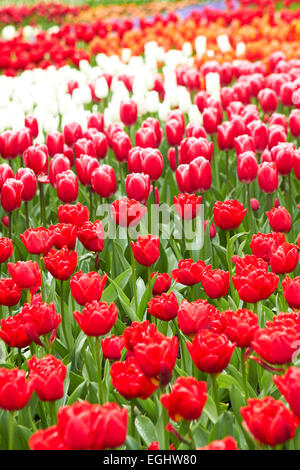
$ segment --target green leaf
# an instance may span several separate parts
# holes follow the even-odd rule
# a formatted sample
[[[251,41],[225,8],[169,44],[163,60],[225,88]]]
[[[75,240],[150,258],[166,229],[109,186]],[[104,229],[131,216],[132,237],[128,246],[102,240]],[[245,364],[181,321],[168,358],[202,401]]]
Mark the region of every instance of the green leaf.
[[[136,429],[141,437],[147,445],[148,446],[154,441],[158,441],[158,437],[156,429],[152,421],[147,417],[146,416],[140,415],[135,420],[135,425]]]

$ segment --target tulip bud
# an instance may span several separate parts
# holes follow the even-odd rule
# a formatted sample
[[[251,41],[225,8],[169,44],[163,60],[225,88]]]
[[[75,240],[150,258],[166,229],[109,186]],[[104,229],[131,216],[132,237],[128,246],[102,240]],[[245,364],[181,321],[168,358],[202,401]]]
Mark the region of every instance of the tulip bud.
[[[276,110],[277,106],[277,98],[276,94],[273,90],[269,88],[265,88],[259,92],[258,97],[259,102],[262,109],[265,113],[272,113]]]
[[[189,165],[189,172],[190,186],[194,192],[205,192],[210,188],[211,184],[211,167],[210,162],[203,157],[196,157]]]
[[[272,193],[276,191],[278,187],[279,183],[276,163],[272,163],[264,162],[258,166],[258,170],[257,175],[258,179],[258,183],[261,190],[266,193]]]
[[[23,184],[22,192],[21,193],[21,197],[23,201],[27,202],[33,199],[37,189],[37,180],[35,174],[33,170],[29,168],[21,168],[17,170],[16,179],[21,181]]]
[[[50,157],[52,157],[56,154],[62,154],[64,149],[64,142],[63,135],[60,133],[56,131],[53,132],[47,135],[46,139],[46,143]]]
[[[120,117],[125,126],[131,126],[135,124],[137,120],[137,105],[135,101],[131,100],[127,101],[121,101],[120,106]]]
[[[1,192],[1,202],[3,209],[7,212],[11,212],[18,209],[20,207],[22,199],[21,196],[22,195],[23,183],[18,180],[13,178],[9,178],[4,182]]]
[[[78,178],[82,185],[89,186],[91,185],[91,177],[94,170],[99,167],[99,163],[97,159],[88,155],[81,154],[80,158],[76,158],[75,165]]]
[[[115,193],[117,188],[117,184],[116,177],[114,170],[110,165],[101,165],[92,172],[91,179],[92,190],[102,197],[107,198],[111,197]]]
[[[76,200],[78,193],[78,181],[77,177],[72,170],[68,170],[61,173],[56,176],[56,184],[57,194],[60,200],[65,203],[70,203]]]
[[[82,137],[82,129],[79,123],[74,122],[64,126],[63,132],[65,143],[70,146],[72,146],[76,141]]]
[[[36,145],[31,146],[24,152],[23,156],[26,167],[31,168],[37,176],[47,174],[48,166],[48,150],[46,145],[34,144]]]
[[[57,154],[50,160],[49,171],[49,177],[50,183],[54,188],[55,186],[56,180],[56,176],[61,173],[63,172],[71,169],[70,160],[62,154]]]
[[[125,182],[126,186],[126,192],[128,197],[144,204],[149,197],[150,189],[150,179],[149,175],[142,173],[134,173],[127,175]]]
[[[258,166],[255,153],[250,151],[248,151],[238,155],[237,162],[237,172],[239,180],[243,183],[248,184],[255,180],[258,170]]]
[[[24,123],[26,128],[28,128],[30,131],[33,139],[37,137],[39,132],[38,126],[38,122],[35,116],[26,115]]]

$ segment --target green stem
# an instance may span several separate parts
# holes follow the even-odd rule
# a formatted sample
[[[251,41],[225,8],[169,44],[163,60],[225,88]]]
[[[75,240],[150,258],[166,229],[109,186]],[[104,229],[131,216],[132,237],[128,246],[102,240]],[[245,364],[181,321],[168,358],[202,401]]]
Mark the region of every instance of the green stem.
[[[13,443],[14,425],[14,413],[15,412],[11,411],[9,413],[9,433],[8,446],[8,450],[13,450]]]
[[[66,344],[68,349],[70,350],[71,347],[70,346],[68,339],[67,330],[66,317],[64,307],[64,282],[65,281],[61,280],[61,313],[62,321],[63,333]]]
[[[41,275],[42,284],[41,285],[42,300],[45,301],[45,289],[43,279],[42,262],[41,256],[37,255],[38,259],[38,263]]]
[[[46,223],[45,208],[45,202],[44,191],[44,187],[42,183],[40,182],[39,181],[39,185],[40,203],[40,213],[41,221],[43,226],[46,227]]]
[[[135,260],[132,248],[130,242],[131,242],[131,238],[129,234],[129,232],[127,232],[128,237],[128,241],[131,257],[132,278],[132,284],[134,297],[134,301],[136,314],[137,314],[138,307],[137,296],[136,275],[136,271]]]
[[[55,401],[50,401],[49,404],[50,418],[51,424],[52,426],[56,424],[57,419],[56,406]]]
[[[162,409],[163,429],[163,438],[162,445],[160,450],[169,450],[169,434],[167,430],[166,431],[166,427],[169,421],[169,417],[167,409],[162,405],[161,400],[160,402]],[[163,393],[163,387],[160,388],[161,392],[160,397]]]
[[[119,171],[120,183],[122,195],[125,196],[126,192],[125,187],[125,183],[123,173],[123,169],[122,164],[119,160]]]
[[[248,224],[248,230],[251,234],[252,232],[252,212],[251,203],[250,188],[250,184],[248,184],[246,185],[247,199],[247,206]]]
[[[248,389],[247,378],[247,374],[245,358],[245,354],[246,350],[245,348],[241,348],[241,370],[242,374],[243,384],[245,396],[246,403],[248,399]]]
[[[229,179],[229,152],[227,149],[225,153],[226,159],[226,180],[228,183]]]
[[[29,205],[28,201],[25,201],[24,203],[25,209],[25,213],[26,229],[30,228],[29,227],[29,212],[28,203]]]
[[[93,220],[94,220],[94,216],[93,199],[93,193],[92,188],[90,188],[89,195],[90,214],[90,219]]]
[[[95,339],[95,351],[97,367],[98,381],[98,395],[99,403],[101,406],[103,402],[102,397],[102,359],[100,345],[100,340],[98,336],[96,336]]]
[[[8,215],[8,234],[10,239],[12,239],[12,213],[11,211]]]
[[[211,374],[212,386],[212,390],[215,403],[217,411],[218,416],[219,416],[221,411],[220,412],[220,407],[217,390],[217,383],[216,379],[217,375],[215,374]]]
[[[149,300],[150,300],[152,296],[151,281],[151,266],[148,266],[147,271],[148,282],[149,294]]]
[[[233,292],[232,281],[232,262],[231,258],[230,239],[230,230],[226,230],[226,234],[227,252],[227,260],[228,264],[229,278],[230,283],[229,294],[231,291],[231,293]]]

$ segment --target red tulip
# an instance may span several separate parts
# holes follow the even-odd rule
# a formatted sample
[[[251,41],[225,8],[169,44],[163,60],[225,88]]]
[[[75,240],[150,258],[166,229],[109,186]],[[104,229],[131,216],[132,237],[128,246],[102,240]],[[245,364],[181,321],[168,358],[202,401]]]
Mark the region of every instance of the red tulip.
[[[67,370],[66,366],[58,359],[51,355],[46,355],[41,359],[37,359],[35,355],[27,361],[29,369],[29,377],[32,385],[40,400],[45,401],[54,401],[63,397],[64,393],[64,381],[66,376]]]
[[[236,200],[228,200],[223,202],[217,201],[214,205],[213,211],[214,215],[214,220],[216,225],[223,230],[228,230],[238,228],[245,216],[247,210],[243,208],[243,205]]]
[[[125,362],[115,362],[111,367],[110,373],[113,387],[124,397],[128,400],[139,398],[144,400],[151,396],[158,386],[154,385],[149,378],[145,376],[134,357],[128,357]]]
[[[149,197],[150,189],[150,178],[148,174],[140,173],[134,173],[127,175],[125,182],[126,188],[126,192],[128,197],[144,204]]]
[[[121,101],[120,106],[120,117],[125,126],[131,126],[135,124],[137,120],[137,111],[138,113],[136,101],[132,100],[127,100],[129,101]]]
[[[117,187],[116,175],[113,168],[109,165],[104,164],[100,166],[93,171],[91,175],[91,183],[93,191],[102,197],[107,198],[111,197],[116,191]]]
[[[206,268],[210,268],[212,266],[207,266],[204,261],[199,260],[199,261],[194,263],[192,259],[186,259],[184,260],[180,260],[178,264],[178,268],[172,271],[171,274],[172,277],[175,281],[188,286],[196,284],[200,282],[202,278],[203,273]]]
[[[46,139],[46,143],[49,155],[52,157],[56,154],[62,154],[64,150],[64,140],[63,135],[59,132],[55,131],[47,135]]]
[[[254,336],[259,327],[258,323],[258,319],[257,315],[250,310],[244,309],[239,309],[235,312],[230,310],[225,311],[223,315],[224,315],[226,323],[226,327],[224,333],[228,338],[231,342],[236,343],[237,346],[241,348],[246,348],[251,347],[251,343],[254,338]]]
[[[72,146],[76,141],[82,137],[82,129],[79,123],[74,122],[69,124],[65,125],[63,130],[64,140],[67,145]]]
[[[1,202],[3,209],[7,212],[11,212],[16,210],[21,206],[22,197],[23,183],[18,180],[13,178],[9,178],[4,182],[1,192]]]
[[[189,195],[180,193],[178,197],[174,196],[173,201],[175,208],[179,216],[183,219],[191,220],[196,217],[200,209],[201,201],[203,196],[198,196],[198,197],[194,194]]]
[[[75,273],[70,281],[70,286],[72,295],[78,304],[84,305],[93,301],[100,301],[102,294],[104,288],[107,280],[107,276],[105,273],[102,277],[96,272],[83,273],[82,271],[77,271],[79,272]]]
[[[82,313],[75,311],[73,314],[75,319],[82,330],[87,336],[97,336],[95,337],[106,335],[112,328],[117,320],[118,312],[116,305],[112,302],[109,306],[106,302],[99,302],[95,300],[85,304]]]
[[[51,249],[46,256],[43,257],[43,259],[46,270],[50,272],[53,277],[59,280],[64,281],[69,279],[76,268],[77,262],[77,255],[76,251],[69,251],[65,245],[61,250]]]
[[[123,336],[119,336],[115,337],[114,335],[109,336],[111,337],[107,337],[101,340],[101,344],[103,355],[105,358],[111,361],[118,361],[121,359],[121,355],[122,351],[124,348],[124,340]]]
[[[12,240],[9,238],[5,237],[1,237],[0,240],[0,264],[6,262],[10,257],[13,253],[13,249],[14,249]]]
[[[22,200],[27,202],[33,199],[37,189],[37,182],[35,174],[33,170],[29,168],[19,168],[16,174],[16,179],[21,181],[23,184],[21,195]]]
[[[70,203],[76,200],[78,195],[78,181],[77,177],[72,170],[68,170],[61,173],[56,176],[56,184],[57,194],[60,200],[65,203]]]
[[[300,389],[300,369],[292,366],[288,368],[284,375],[282,376],[277,375],[272,378],[275,384],[288,403],[291,409],[300,420],[300,413],[299,398],[298,400]]]
[[[207,296],[212,299],[219,298],[227,295],[229,287],[229,272],[218,269],[213,270],[209,269],[205,269],[202,274],[201,281],[203,288]]]
[[[73,205],[69,204],[62,205],[58,206],[57,211],[59,222],[62,223],[71,224],[79,228],[81,225],[89,220],[89,208],[79,203]]]
[[[170,418],[174,421],[181,421],[182,419],[189,420],[195,420],[200,418],[207,399],[206,382],[202,381],[198,381],[193,377],[179,377],[172,386],[171,390],[169,394],[162,394],[161,399],[162,404],[168,411]]]
[[[150,266],[158,260],[159,256],[159,249],[160,241],[159,237],[155,237],[150,234],[146,236],[139,236],[136,242],[131,241],[130,245],[133,252],[134,257],[138,263],[144,266]]]
[[[115,200],[112,204],[112,213],[115,221],[119,226],[125,227],[136,226],[141,220],[147,211],[146,207],[142,205],[137,201],[133,199],[124,198],[120,200]]]
[[[292,222],[291,217],[288,211],[283,207],[279,207],[277,208],[273,208],[270,212],[266,212],[271,228],[276,232],[282,232],[287,233],[291,230]]]
[[[199,299],[193,302],[189,302],[184,299],[179,307],[178,312],[177,319],[179,327],[184,334],[191,337],[202,329],[212,330],[217,333],[222,333],[226,325],[223,315],[212,305],[206,300]]]
[[[292,309],[296,309],[296,310],[300,309],[300,276],[296,276],[295,278],[291,280],[287,275],[283,281],[282,281],[284,296],[288,304]]]
[[[51,235],[51,232],[43,227],[39,227],[35,228],[30,228],[28,229],[20,235],[20,239],[29,253],[34,254],[43,254],[47,253],[52,246],[53,243]]]
[[[21,289],[30,289],[32,293],[37,291],[40,287],[42,282],[41,281],[41,276],[39,268],[37,262],[34,262],[31,260],[27,261],[18,261],[16,264],[10,263],[7,264],[9,273],[14,280],[17,286]]]
[[[62,154],[57,154],[50,160],[49,171],[49,177],[50,183],[54,188],[56,184],[56,177],[57,175],[62,173],[71,169],[71,165],[69,159]]]
[[[247,430],[253,435],[255,439],[264,444],[274,447],[285,442],[294,437],[298,426],[298,421],[294,414],[284,406],[282,402],[269,396],[267,396],[262,399],[248,399],[248,406],[240,408],[241,414],[244,420],[244,424]]]
[[[21,297],[22,291],[16,284],[14,280],[11,278],[3,278],[1,279],[0,280],[0,305],[12,306],[16,305],[19,301]]]
[[[148,308],[147,310],[149,314],[164,321],[168,321],[173,319],[177,316],[178,308],[178,302],[176,296],[173,292],[168,293],[163,293],[150,299],[148,303]]]
[[[31,381],[26,380],[26,375],[25,371],[17,368],[9,369],[2,367],[0,369],[0,408],[11,411],[19,410],[24,408],[30,399],[33,391]]]
[[[26,151],[23,154],[23,156],[26,167],[32,169],[37,176],[47,174],[48,168],[48,150],[46,145],[35,144],[35,145],[28,147]]]

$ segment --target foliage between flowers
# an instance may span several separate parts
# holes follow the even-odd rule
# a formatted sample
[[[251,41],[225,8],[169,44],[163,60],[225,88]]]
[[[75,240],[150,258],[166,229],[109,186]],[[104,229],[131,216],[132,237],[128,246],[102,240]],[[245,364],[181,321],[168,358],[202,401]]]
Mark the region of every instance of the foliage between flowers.
[[[222,64],[207,60],[206,49],[194,59],[180,51],[162,52],[156,44],[150,42],[143,57],[125,60],[100,56],[96,67],[79,60],[80,69],[28,70],[17,78],[4,76],[3,85],[8,92],[7,121],[0,136],[0,175],[2,231],[0,242],[1,277],[0,282],[1,323],[0,328],[0,449],[11,449],[219,449],[300,449],[299,408],[300,371],[298,353],[300,345],[299,194],[300,164],[299,58],[280,51],[271,52],[263,62],[233,61]],[[164,224],[158,221],[159,236],[148,233],[146,221],[151,223],[151,205],[158,209],[162,204],[175,205],[176,215],[167,228],[171,236],[166,237]],[[103,202],[111,206],[113,220],[123,235],[116,238],[107,236],[100,210]],[[204,243],[196,248],[188,243],[197,221],[201,220],[201,203],[204,211]],[[182,219],[189,230],[179,239],[176,222]],[[28,84],[28,100],[20,98],[20,89]],[[13,106],[21,112],[15,121],[10,117]],[[156,75],[163,61],[164,81]],[[220,49],[228,48],[228,38],[222,38]],[[133,238],[130,226],[141,232]]]

